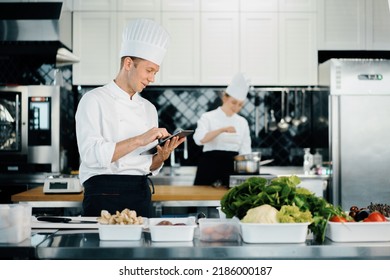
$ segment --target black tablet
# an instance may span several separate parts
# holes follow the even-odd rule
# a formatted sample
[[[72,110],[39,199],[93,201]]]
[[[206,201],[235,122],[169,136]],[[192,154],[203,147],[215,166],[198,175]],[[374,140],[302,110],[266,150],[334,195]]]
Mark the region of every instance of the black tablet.
[[[180,138],[182,138],[194,133],[194,130],[181,130],[172,135],[163,139],[159,140],[159,143],[155,146],[141,153],[141,155],[149,155],[157,153],[157,145],[163,146],[166,141],[172,138],[177,136]]]

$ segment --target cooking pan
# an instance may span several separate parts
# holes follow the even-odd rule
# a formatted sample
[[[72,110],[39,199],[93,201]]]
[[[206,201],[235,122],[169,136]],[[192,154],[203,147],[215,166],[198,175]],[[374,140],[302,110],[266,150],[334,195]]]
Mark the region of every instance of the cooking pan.
[[[242,174],[260,174],[260,166],[273,162],[273,159],[269,159],[267,160],[261,161],[261,154],[258,152],[254,152],[249,154],[238,155],[234,157],[234,169],[235,173]]]

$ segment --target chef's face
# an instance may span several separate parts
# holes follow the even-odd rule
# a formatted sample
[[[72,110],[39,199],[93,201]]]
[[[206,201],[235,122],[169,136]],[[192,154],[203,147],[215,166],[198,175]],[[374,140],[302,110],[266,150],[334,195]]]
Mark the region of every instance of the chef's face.
[[[239,100],[227,94],[225,94],[223,98],[223,106],[228,114],[232,114],[237,113],[241,110],[244,105],[245,102],[241,100]]]
[[[131,59],[130,57],[126,58],[130,60],[130,68],[128,74],[128,82],[131,89],[135,92],[141,92],[147,86],[155,81],[155,76],[160,69],[159,65],[144,59],[136,58]]]

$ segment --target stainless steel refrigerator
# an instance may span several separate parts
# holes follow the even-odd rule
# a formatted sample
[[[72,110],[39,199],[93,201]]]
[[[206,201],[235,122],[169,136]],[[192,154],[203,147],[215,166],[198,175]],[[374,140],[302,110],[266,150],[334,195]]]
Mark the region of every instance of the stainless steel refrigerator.
[[[367,207],[371,202],[390,204],[390,61],[386,60],[352,59],[331,59],[319,65],[319,85],[329,87],[329,144],[330,158],[332,162],[332,172],[329,189],[331,202],[336,205],[341,205],[343,209],[348,210],[353,205],[360,207]]]

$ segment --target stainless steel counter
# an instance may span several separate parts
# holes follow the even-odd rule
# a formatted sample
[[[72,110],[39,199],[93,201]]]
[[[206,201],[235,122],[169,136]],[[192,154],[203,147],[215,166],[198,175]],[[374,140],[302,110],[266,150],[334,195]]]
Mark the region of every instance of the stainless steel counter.
[[[318,260],[329,259],[390,259],[390,242],[352,243],[336,243],[327,240],[323,245],[315,244],[312,240],[308,240],[303,244],[248,244],[241,241],[237,242],[203,242],[195,235],[193,242],[152,242],[148,232],[144,232],[140,241],[99,241],[98,230],[60,230],[49,236],[36,247],[36,258],[41,259],[153,259],[274,259],[314,259]]]

